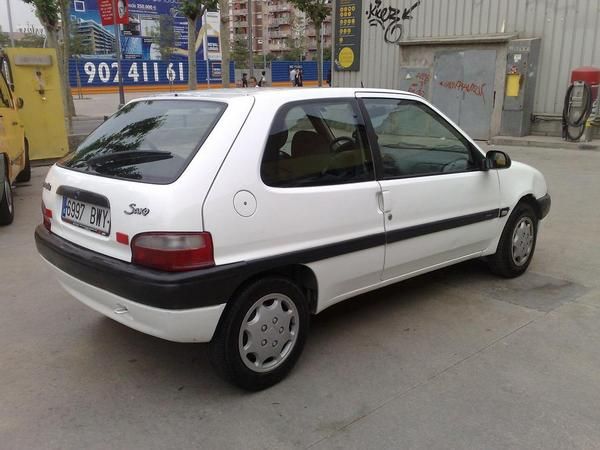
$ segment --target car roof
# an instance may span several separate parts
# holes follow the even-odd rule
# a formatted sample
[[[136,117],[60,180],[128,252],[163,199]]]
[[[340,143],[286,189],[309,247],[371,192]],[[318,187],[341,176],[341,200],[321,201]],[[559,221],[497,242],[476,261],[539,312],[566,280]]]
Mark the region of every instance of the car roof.
[[[135,99],[134,101],[154,99],[206,99],[227,101],[242,97],[276,97],[281,100],[282,96],[287,101],[321,98],[352,97],[357,93],[363,92],[367,93],[378,93],[401,94],[418,97],[417,95],[409,92],[397,90],[383,89],[361,88],[281,88],[273,87],[271,88],[246,88],[210,89],[169,93],[164,93]]]

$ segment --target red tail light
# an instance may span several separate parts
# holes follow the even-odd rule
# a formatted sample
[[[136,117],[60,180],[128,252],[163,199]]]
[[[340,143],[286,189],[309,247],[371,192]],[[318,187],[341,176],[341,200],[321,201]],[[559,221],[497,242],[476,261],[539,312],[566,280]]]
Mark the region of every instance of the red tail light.
[[[132,263],[160,270],[174,272],[192,270],[214,266],[213,248],[211,235],[207,232],[193,233],[178,232],[164,233],[153,232],[140,234],[134,237],[131,244],[132,252]]]
[[[44,203],[42,202],[41,208],[42,206],[43,223],[44,227],[49,231],[51,231],[51,226],[52,212],[51,210],[46,208]]]

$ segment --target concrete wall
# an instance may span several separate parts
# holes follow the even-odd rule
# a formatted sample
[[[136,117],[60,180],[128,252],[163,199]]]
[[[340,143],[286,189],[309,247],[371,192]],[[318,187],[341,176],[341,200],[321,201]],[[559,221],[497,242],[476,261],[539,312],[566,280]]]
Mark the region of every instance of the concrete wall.
[[[561,113],[570,72],[573,68],[586,65],[600,66],[600,47],[597,43],[600,36],[600,0],[422,0],[411,13],[412,19],[402,20],[403,32],[398,45],[384,42],[384,29],[379,25],[369,26],[368,13],[371,6],[375,6],[375,1],[363,0],[361,67],[360,72],[335,72],[334,81],[337,86],[360,86],[361,81],[367,86],[397,88],[399,84],[398,67],[407,63],[405,53],[413,53],[415,49],[404,47],[402,43],[417,40],[486,36],[503,33],[517,33],[519,37],[542,37],[541,68],[536,90],[534,112],[554,116]],[[400,10],[400,17],[405,9],[417,4],[417,0],[382,0],[380,9],[391,6]],[[419,51],[428,52],[424,46]],[[392,22],[388,18],[385,27]]]

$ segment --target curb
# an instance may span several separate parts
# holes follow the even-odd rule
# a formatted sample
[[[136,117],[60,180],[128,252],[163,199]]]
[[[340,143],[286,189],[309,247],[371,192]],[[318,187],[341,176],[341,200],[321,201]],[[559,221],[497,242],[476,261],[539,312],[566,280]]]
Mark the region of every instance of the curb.
[[[539,139],[534,136],[528,136],[523,138],[519,138],[507,136],[497,136],[490,139],[489,144],[492,145],[517,146],[560,149],[577,150],[600,151],[600,141],[584,142],[568,142],[557,137],[553,139]]]

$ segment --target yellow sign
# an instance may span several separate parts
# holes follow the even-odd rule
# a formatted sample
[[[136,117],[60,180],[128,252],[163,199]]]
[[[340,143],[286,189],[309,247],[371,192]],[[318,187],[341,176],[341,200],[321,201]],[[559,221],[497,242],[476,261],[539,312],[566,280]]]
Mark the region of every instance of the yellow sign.
[[[15,96],[23,98],[23,108],[18,111],[25,128],[25,135],[29,145],[30,160],[50,159],[62,157],[68,153],[68,143],[61,92],[61,83],[58,70],[56,53],[54,49],[20,48],[7,48],[3,50],[8,57]]]
[[[343,47],[345,48],[342,48],[339,54],[339,63],[342,68],[348,68],[353,65],[354,59],[354,53],[352,49],[348,47]]]

